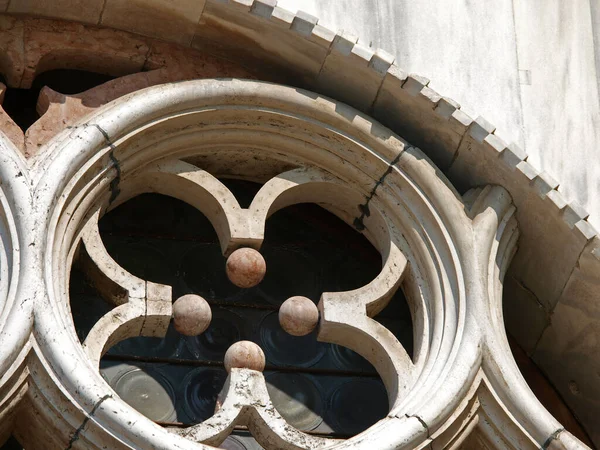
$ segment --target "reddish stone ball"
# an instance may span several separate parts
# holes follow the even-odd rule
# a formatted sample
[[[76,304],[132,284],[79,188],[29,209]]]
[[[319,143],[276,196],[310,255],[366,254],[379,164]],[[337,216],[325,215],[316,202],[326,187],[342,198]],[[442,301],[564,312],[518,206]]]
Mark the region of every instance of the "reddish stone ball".
[[[229,373],[232,368],[244,368],[262,372],[264,370],[266,361],[264,353],[258,345],[250,341],[239,341],[230,346],[225,355],[224,360],[225,369]]]
[[[232,253],[228,258],[226,264],[226,273],[230,281],[237,286],[241,288],[250,288],[260,284],[266,273],[266,263],[263,257],[258,251],[251,248],[240,248]]]
[[[196,336],[204,332],[210,324],[212,318],[212,314],[210,306],[202,296],[190,294],[179,297],[173,304],[172,312],[174,328],[180,333],[187,336]]]
[[[295,296],[286,300],[281,306],[279,312],[279,321],[282,328],[291,335],[296,336],[304,336],[312,332],[316,327],[319,320],[319,312],[317,306],[308,298],[300,296]]]

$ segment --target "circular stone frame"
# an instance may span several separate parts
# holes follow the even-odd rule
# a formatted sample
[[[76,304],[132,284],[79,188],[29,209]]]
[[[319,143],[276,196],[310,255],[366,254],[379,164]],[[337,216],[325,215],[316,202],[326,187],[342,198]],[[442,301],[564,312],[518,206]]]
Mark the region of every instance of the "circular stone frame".
[[[118,398],[97,372],[97,361],[109,345],[130,335],[131,329],[115,326],[96,347],[79,344],[70,316],[68,293],[69,270],[84,241],[95,242],[88,224],[119,204],[143,192],[158,192],[177,197],[201,209],[214,224],[225,255],[241,245],[260,247],[265,219],[278,209],[301,201],[322,205],[364,234],[382,254],[383,269],[373,282],[355,291],[323,294],[319,304],[321,319],[318,339],[351,348],[373,363],[385,383],[391,406],[388,416],[361,434],[345,441],[326,440],[271,426],[260,411],[249,427],[259,442],[279,448],[413,448],[435,437],[445,440],[468,436],[468,426],[450,434],[474,397],[486,398],[491,408],[500,407],[499,420],[509,425],[497,428],[501,438],[531,449],[559,427],[529,391],[509,353],[501,315],[501,280],[513,254],[518,233],[510,196],[500,187],[487,187],[469,192],[463,199],[421,151],[355,109],[307,91],[261,82],[231,79],[194,81],[152,87],[118,99],[54,139],[45,158],[32,169],[36,195],[32,215],[39,225],[34,229],[44,296],[35,309],[36,360],[31,382],[42,395],[31,401],[37,412],[71,434],[81,448],[199,448],[195,440],[212,444],[224,440],[230,424],[211,437],[199,429],[176,433],[153,424]],[[413,362],[390,332],[371,318],[384,306],[402,282],[413,316],[415,349]],[[246,214],[223,206],[236,203],[208,172],[265,182]],[[123,283],[147,302],[168,298],[170,290],[129,277]],[[166,332],[171,310],[167,307],[155,311],[152,333]],[[516,381],[511,391],[501,387],[506,377]],[[179,188],[190,185],[190,172],[195,180],[187,195]],[[124,300],[117,308],[137,308]],[[208,201],[201,206],[194,198]]]

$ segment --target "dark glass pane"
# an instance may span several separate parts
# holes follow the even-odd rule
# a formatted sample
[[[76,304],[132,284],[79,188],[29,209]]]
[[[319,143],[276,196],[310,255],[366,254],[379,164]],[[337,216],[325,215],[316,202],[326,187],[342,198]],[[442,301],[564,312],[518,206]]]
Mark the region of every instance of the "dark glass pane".
[[[0,448],[0,450],[23,450],[23,448],[15,438],[11,436]]]

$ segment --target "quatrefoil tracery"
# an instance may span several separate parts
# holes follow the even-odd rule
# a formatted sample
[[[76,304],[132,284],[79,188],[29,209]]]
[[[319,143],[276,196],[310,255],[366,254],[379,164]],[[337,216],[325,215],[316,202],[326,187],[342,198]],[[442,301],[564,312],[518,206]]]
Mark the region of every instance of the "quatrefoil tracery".
[[[176,197],[197,208],[211,221],[218,235],[225,256],[241,246],[261,247],[267,218],[284,207],[299,203],[317,203],[332,210],[351,223],[364,197],[327,172],[314,168],[304,168],[287,171],[269,180],[258,192],[248,208],[242,208],[229,189],[206,171],[180,160],[166,160],[151,164],[122,182],[119,195],[110,209],[137,195],[152,192]],[[377,277],[367,285],[353,291],[324,293],[319,304],[321,315],[319,338],[351,348],[364,356],[378,369],[388,390],[390,405],[395,406],[412,383],[414,366],[406,351],[390,331],[370,318],[382,310],[399,287],[407,267],[407,259],[399,248],[402,238],[395,225],[372,205],[364,221],[367,235],[383,256],[383,268]],[[117,307],[99,320],[89,333],[83,345],[90,359],[97,368],[102,355],[112,346],[123,339],[136,336],[165,336],[171,316],[171,291],[169,286],[158,285],[149,280],[142,280],[129,273],[115,262],[105,249],[98,230],[98,222],[102,208],[98,207],[91,214],[81,233],[80,263],[102,296]],[[207,421],[178,433],[200,442],[217,444],[225,438],[236,424],[245,424],[271,444],[281,445],[281,436],[285,436],[286,446],[292,449],[301,435],[303,442],[312,441],[311,447],[317,448],[333,444],[332,440],[307,435],[289,426],[271,405],[262,376],[246,369],[233,369],[221,411]],[[253,426],[257,420],[263,423],[262,427]],[[267,427],[273,433],[264,433]],[[241,398],[239,392],[247,392]]]

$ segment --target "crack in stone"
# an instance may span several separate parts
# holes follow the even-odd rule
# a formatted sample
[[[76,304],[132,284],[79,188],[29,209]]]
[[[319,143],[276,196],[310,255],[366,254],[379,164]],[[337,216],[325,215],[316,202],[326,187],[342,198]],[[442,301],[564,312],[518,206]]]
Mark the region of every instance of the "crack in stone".
[[[365,231],[364,219],[370,216],[370,210],[369,205],[372,199],[375,196],[377,188],[384,183],[385,179],[392,171],[395,164],[397,164],[403,152],[401,152],[389,163],[388,167],[384,173],[379,179],[367,197],[365,203],[358,205],[358,209],[361,211],[361,215],[354,219],[353,226],[359,231]]]
[[[69,441],[68,445],[65,450],[71,450],[74,444],[79,438],[81,433],[89,421],[93,416],[104,401],[113,397],[109,394],[102,397],[94,406],[90,412],[85,418],[82,423],[75,431]]]
[[[112,142],[107,132],[101,127],[97,124],[90,124],[97,128],[100,133],[102,134],[105,139],[111,150],[109,157],[116,171],[116,175],[114,179],[110,183],[111,196],[109,200],[109,205],[117,198],[120,193],[119,185],[121,180],[121,169],[119,160],[116,158],[115,153],[116,147]]]
[[[430,437],[430,431],[428,426],[424,420],[420,417],[417,415],[410,415],[406,414],[405,416],[408,418],[416,418],[421,424],[425,429],[427,431],[427,435],[429,439]]]
[[[559,428],[553,433],[552,433],[544,443],[541,448],[541,450],[547,450],[553,440],[557,439],[558,435],[564,431],[566,430],[563,428]]]
[[[146,292],[144,302],[144,315],[139,333],[140,336],[143,336],[143,334],[147,318],[148,310],[148,290],[147,281],[146,283]]]
[[[108,1],[109,0],[104,0],[101,12],[100,13],[100,14],[97,25],[101,25],[103,20],[103,18],[106,8]]]

